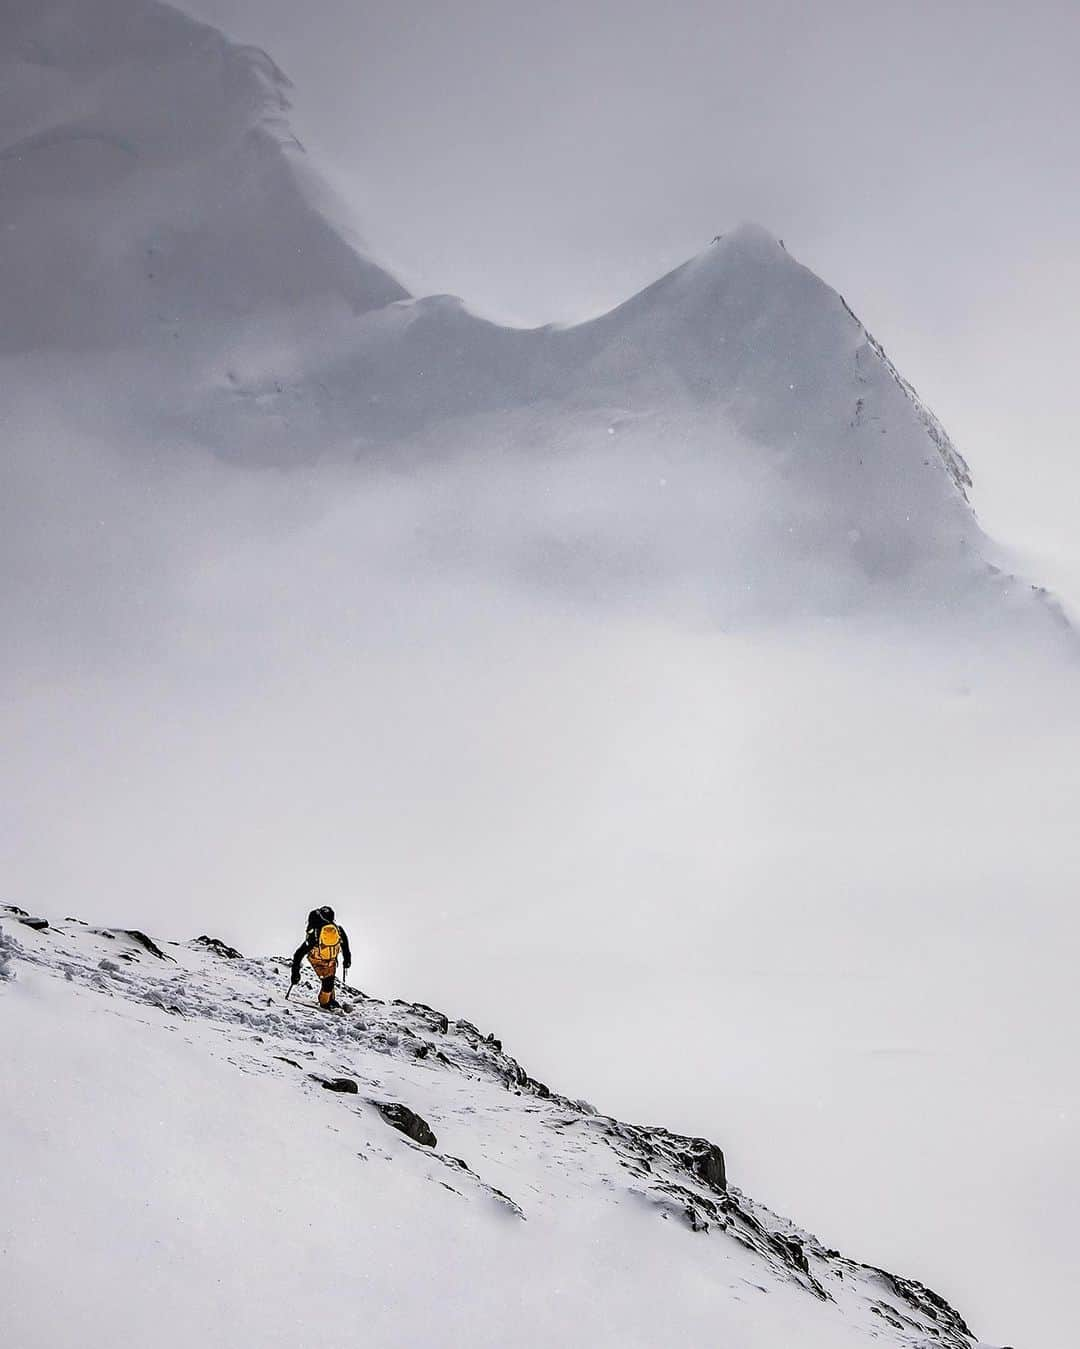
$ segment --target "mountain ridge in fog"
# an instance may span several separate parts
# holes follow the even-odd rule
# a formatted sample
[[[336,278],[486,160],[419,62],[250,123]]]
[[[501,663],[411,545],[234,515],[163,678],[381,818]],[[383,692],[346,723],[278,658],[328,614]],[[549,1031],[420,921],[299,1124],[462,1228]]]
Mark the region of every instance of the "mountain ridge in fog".
[[[152,0],[52,0],[44,6],[17,0],[5,16],[5,141],[0,153],[1,295],[8,315],[0,349],[16,362],[63,364],[68,403],[85,426],[151,443],[193,443],[240,464],[290,466],[328,459],[400,469],[457,462],[483,478],[460,491],[433,531],[440,556],[491,555],[515,572],[605,594],[624,586],[700,587],[706,613],[724,622],[785,612],[843,613],[865,605],[919,609],[946,623],[979,608],[996,620],[1009,608],[1049,630],[1061,617],[1001,567],[966,498],[971,479],[964,459],[845,301],[757,225],[742,225],[607,314],[572,327],[508,328],[479,318],[452,296],[415,297],[341,232],[288,126],[288,80],[269,57]]]

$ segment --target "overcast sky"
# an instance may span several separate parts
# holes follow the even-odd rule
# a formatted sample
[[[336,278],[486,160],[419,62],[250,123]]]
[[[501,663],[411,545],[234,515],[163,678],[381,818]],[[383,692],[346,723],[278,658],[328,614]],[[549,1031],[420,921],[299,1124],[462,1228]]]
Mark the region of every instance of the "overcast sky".
[[[175,935],[210,929],[245,949],[288,949],[311,901],[337,902],[362,953],[357,975],[379,994],[421,996],[500,1031],[535,1071],[611,1110],[717,1136],[742,1184],[862,1255],[925,1278],[1008,1342],[1055,1346],[1072,1275],[1068,1227],[1077,1201],[1074,956],[1080,843],[1072,826],[1079,699],[1073,667],[1014,668],[1002,649],[925,650],[908,627],[734,637],[683,629],[648,609],[602,614],[514,584],[494,562],[472,574],[412,559],[399,543],[449,500],[443,479],[348,480],[332,471],[257,474],[200,452],[154,455],[72,434],[47,363],[7,390],[6,530],[14,618],[1,714],[11,784],[3,857],[13,901]],[[971,460],[983,521],[1002,538],[1044,551],[1024,572],[1065,588],[1080,614],[1072,390],[1080,297],[1075,170],[1078,12],[1063,4],[819,4],[462,3],[186,0],[186,9],[269,51],[295,82],[295,129],[344,195],[375,256],[418,292],[449,290],[506,321],[575,320],[619,302],[741,219],[757,218],[849,299]],[[153,106],[183,116],[155,83]],[[486,498],[516,499],[496,476]]]
[[[408,0],[184,0],[184,8],[269,51],[295,83],[294,124],[309,149],[344,192],[374,252],[418,292],[451,290],[485,313],[522,323],[576,319],[616,303],[744,217],[757,219],[842,292],[943,420],[975,470],[977,508],[991,531],[1041,554],[1034,570],[1080,603],[1080,545],[1074,542],[1078,489],[1072,383],[1080,320],[1080,80],[1080,6],[1065,0],[938,0],[909,3],[678,0],[662,5],[632,0],[466,0],[453,6]]]

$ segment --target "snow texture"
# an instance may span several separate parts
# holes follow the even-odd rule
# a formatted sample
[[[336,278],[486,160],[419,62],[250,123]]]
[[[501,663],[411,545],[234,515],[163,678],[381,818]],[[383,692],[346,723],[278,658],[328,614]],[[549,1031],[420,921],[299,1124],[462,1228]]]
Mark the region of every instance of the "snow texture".
[[[0,993],[14,1090],[3,1097],[3,1136],[19,1170],[0,1217],[7,1286],[20,1292],[0,1305],[2,1342],[23,1349],[69,1342],[72,1325],[84,1349],[124,1344],[285,1346],[310,1330],[312,1287],[329,1289],[334,1316],[318,1325],[320,1343],[445,1346],[654,1345],[668,1343],[835,1347],[873,1342],[905,1349],[973,1349],[977,1342],[958,1313],[922,1284],[846,1258],[729,1184],[720,1150],[710,1142],[610,1119],[535,1081],[491,1034],[420,1004],[382,1002],[350,989],[351,1012],[323,1013],[303,986],[287,1002],[288,961],[222,955],[204,940],[164,943],[67,919],[26,935],[17,954],[26,976]],[[9,958],[15,949],[6,912],[0,925]]]
[[[15,979],[15,959],[20,953],[19,945],[15,938],[2,927],[0,927],[0,981]]]

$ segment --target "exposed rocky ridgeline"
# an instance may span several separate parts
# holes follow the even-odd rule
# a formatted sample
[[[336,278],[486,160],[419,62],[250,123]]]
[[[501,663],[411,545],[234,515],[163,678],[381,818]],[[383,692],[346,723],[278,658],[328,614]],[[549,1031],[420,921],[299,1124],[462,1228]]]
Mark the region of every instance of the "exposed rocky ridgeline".
[[[207,935],[185,943],[156,941],[139,930],[92,927],[71,918],[27,928],[25,914],[10,908],[0,914],[0,974],[24,969],[82,998],[82,1015],[120,1014],[168,1032],[214,1031],[208,1050],[244,1074],[284,1075],[297,1093],[336,1093],[343,1114],[339,1129],[353,1128],[366,1156],[393,1159],[391,1134],[397,1134],[427,1178],[464,1199],[490,1205],[519,1221],[545,1221],[587,1191],[601,1190],[609,1204],[640,1206],[718,1246],[718,1255],[746,1261],[754,1287],[791,1287],[887,1344],[915,1348],[972,1349],[976,1341],[959,1313],[919,1282],[849,1259],[730,1185],[722,1149],[707,1139],[681,1136],[662,1127],[627,1124],[561,1094],[530,1074],[491,1033],[418,1002],[384,1001],[350,988],[351,1011],[335,1015],[319,1011],[305,987],[285,1002],[287,960],[251,958]]]

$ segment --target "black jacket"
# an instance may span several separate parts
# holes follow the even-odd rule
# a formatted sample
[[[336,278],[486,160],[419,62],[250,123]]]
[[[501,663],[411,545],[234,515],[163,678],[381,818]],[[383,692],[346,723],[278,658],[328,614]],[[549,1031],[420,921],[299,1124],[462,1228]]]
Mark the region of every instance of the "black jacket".
[[[312,926],[308,928],[304,941],[297,949],[292,959],[292,983],[298,982],[300,977],[301,964],[305,957],[319,945],[319,936],[321,928],[324,924],[320,922],[317,926]],[[348,938],[344,928],[339,924],[335,924],[339,933],[344,971],[348,971],[351,965],[351,954]]]

